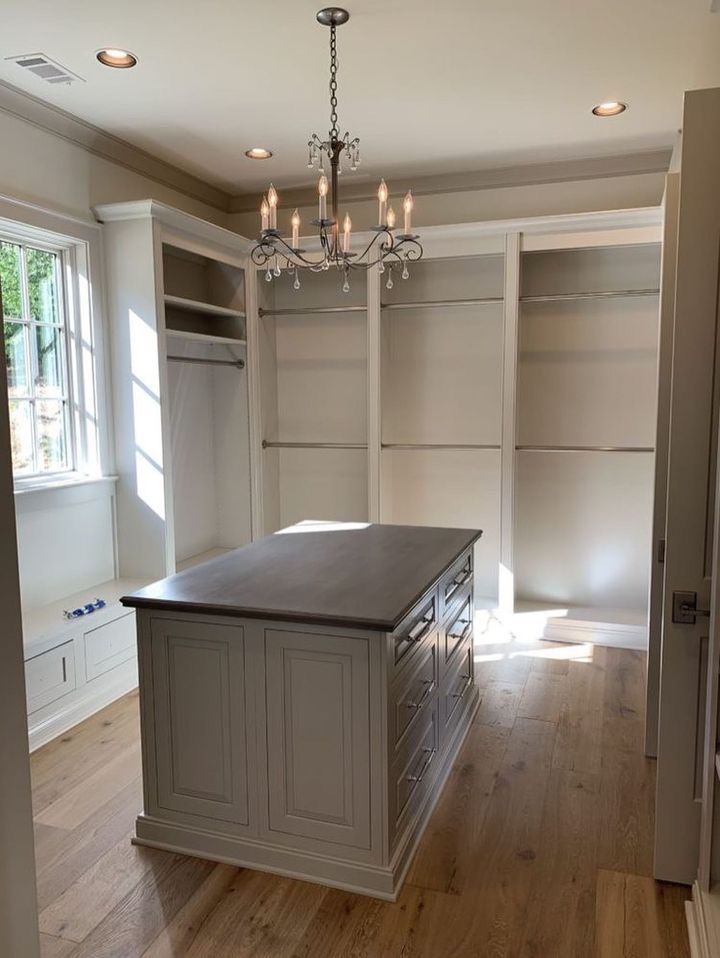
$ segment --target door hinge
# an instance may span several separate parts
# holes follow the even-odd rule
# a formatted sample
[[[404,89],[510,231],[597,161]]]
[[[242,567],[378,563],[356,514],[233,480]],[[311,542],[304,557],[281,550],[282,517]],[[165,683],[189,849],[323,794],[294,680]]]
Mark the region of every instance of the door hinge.
[[[697,592],[678,591],[673,592],[672,619],[673,623],[680,624],[695,624],[698,616],[706,617],[710,617],[710,610],[697,609]]]

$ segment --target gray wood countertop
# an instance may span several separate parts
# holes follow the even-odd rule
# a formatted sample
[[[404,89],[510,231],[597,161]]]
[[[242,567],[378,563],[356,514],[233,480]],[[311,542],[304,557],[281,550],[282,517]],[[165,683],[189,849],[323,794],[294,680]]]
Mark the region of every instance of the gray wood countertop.
[[[431,585],[483,534],[478,530],[353,523],[311,523],[302,523],[150,585],[122,598],[122,604],[130,607],[294,621],[392,632]]]

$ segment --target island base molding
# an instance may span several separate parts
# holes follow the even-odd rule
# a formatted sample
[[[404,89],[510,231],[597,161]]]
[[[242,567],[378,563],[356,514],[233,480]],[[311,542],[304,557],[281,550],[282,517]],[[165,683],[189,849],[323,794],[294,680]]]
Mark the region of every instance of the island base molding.
[[[468,698],[461,721],[437,771],[436,778],[413,822],[408,828],[388,867],[362,863],[300,851],[260,840],[225,834],[184,824],[171,823],[141,813],[136,820],[136,835],[132,840],[133,844],[237,866],[265,871],[291,878],[320,884],[392,902],[396,901],[425,828],[446,783],[480,703],[479,691],[474,687],[474,695]]]

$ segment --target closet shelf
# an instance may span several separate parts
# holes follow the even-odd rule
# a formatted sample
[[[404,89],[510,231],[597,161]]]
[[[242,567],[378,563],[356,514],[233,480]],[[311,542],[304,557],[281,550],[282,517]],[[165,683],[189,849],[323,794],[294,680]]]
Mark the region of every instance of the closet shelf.
[[[355,312],[366,312],[368,308],[364,305],[350,305],[346,306],[318,307],[269,309],[259,308],[258,313],[261,318],[265,316],[280,316],[303,315],[328,314]]]
[[[500,444],[487,444],[465,443],[461,444],[445,443],[384,443],[380,444],[382,449],[401,450],[432,450],[436,449],[445,450],[501,450]]]
[[[496,305],[504,303],[504,297],[486,297],[484,298],[477,298],[433,301],[391,303],[381,305],[382,310],[396,310],[426,308],[439,308]]]
[[[166,331],[168,335],[174,337],[191,341],[222,345],[246,346],[246,340],[238,338],[220,336],[212,334],[195,332],[168,328]]]
[[[242,311],[172,295],[166,293],[164,296],[165,305],[185,312],[225,318],[244,318],[246,314]]]
[[[274,441],[262,440],[262,446],[264,449],[269,448],[285,448],[308,449],[356,449],[365,450],[369,447],[367,443],[348,443],[326,442],[294,442]]]
[[[523,304],[561,302],[569,302],[583,300],[626,298],[654,296],[659,295],[659,288],[649,288],[645,289],[634,289],[572,293],[529,296],[521,296],[519,301]]]
[[[656,450],[651,446],[603,446],[581,445],[564,445],[560,446],[550,445],[535,445],[524,444],[515,446],[516,451],[566,452],[564,451],[583,452],[620,452],[643,453],[652,453]]]

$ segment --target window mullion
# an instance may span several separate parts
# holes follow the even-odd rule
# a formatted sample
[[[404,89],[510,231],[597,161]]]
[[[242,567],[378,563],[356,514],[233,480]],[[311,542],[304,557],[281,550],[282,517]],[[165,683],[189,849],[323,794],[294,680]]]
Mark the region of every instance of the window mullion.
[[[28,388],[32,441],[33,473],[37,473],[41,470],[38,455],[38,434],[36,417],[35,386],[38,370],[38,366],[32,326],[29,293],[26,252],[25,245],[20,245],[20,254],[21,287],[22,307],[22,317],[24,324],[28,378]]]

